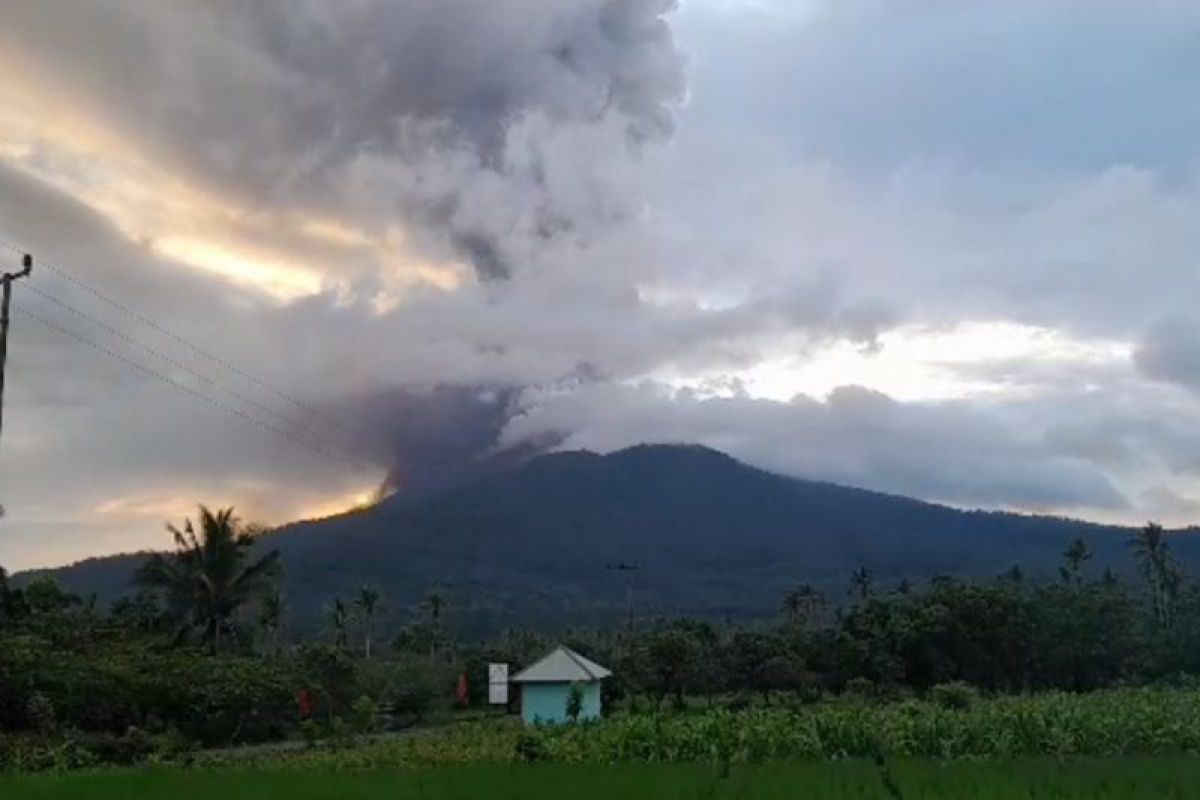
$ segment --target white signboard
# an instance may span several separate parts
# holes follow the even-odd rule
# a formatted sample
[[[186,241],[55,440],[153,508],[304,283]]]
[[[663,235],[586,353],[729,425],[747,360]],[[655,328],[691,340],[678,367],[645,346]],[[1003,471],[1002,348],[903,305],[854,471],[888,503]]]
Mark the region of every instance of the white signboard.
[[[488,702],[492,705],[508,705],[508,665],[504,663],[494,663],[488,665]]]

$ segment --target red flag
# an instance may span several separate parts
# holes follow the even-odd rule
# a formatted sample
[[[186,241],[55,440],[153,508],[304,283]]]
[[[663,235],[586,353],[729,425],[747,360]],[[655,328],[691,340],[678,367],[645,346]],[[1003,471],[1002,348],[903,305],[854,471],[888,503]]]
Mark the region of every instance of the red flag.
[[[460,674],[458,681],[456,694],[458,702],[461,706],[467,706],[469,703],[469,690],[466,672]]]

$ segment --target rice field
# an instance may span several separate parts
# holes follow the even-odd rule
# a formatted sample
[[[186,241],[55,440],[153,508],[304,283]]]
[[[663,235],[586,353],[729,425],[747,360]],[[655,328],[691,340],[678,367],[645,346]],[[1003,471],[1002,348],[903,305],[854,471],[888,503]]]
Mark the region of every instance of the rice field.
[[[939,762],[924,760],[898,761],[881,768],[868,761],[734,767],[725,773],[711,766],[659,765],[586,766],[578,765],[507,765],[411,770],[323,771],[279,769],[245,770],[161,769],[0,777],[0,797],[39,800],[159,800],[257,800],[262,797],[295,800],[423,800],[534,800],[556,798],[645,800],[745,798],[827,798],[837,800],[856,798],[902,798],[1006,800],[1020,798],[1193,798],[1200,783],[1200,761],[1183,757],[1163,759],[1140,758],[1060,761],[1045,759]]]

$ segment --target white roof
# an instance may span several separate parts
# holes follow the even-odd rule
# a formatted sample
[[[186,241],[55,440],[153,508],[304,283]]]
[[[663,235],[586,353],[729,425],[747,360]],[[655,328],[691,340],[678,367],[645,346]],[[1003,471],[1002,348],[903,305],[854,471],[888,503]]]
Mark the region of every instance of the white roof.
[[[539,661],[523,670],[512,678],[512,682],[535,683],[582,682],[591,682],[609,677],[612,672],[568,648],[560,646]]]

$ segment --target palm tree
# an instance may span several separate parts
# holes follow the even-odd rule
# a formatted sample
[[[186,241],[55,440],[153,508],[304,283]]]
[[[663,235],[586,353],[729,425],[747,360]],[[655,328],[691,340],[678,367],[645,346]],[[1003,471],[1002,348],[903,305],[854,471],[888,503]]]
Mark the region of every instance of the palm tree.
[[[1129,543],[1141,562],[1141,569],[1150,590],[1154,616],[1158,624],[1165,628],[1170,626],[1172,607],[1182,579],[1181,571],[1170,553],[1165,532],[1161,525],[1149,521]]]
[[[824,596],[810,584],[805,583],[796,586],[785,594],[782,605],[782,609],[792,624],[802,622],[806,624],[817,609],[824,605]]]
[[[381,599],[381,593],[376,589],[363,586],[355,603],[362,615],[364,630],[364,657],[370,660],[372,640],[373,618]]]
[[[1024,572],[1019,564],[1014,564],[1000,576],[1000,579],[1018,585],[1024,581]]]
[[[781,610],[785,613],[790,623],[795,624],[798,619],[801,612],[803,602],[798,590],[794,588],[785,593],[782,604]]]
[[[178,626],[180,637],[198,631],[202,641],[208,642],[214,654],[220,651],[222,632],[230,629],[235,615],[244,604],[273,587],[282,569],[278,550],[250,562],[250,551],[255,539],[242,530],[232,508],[212,512],[202,504],[199,508],[198,527],[188,518],[182,530],[168,524],[167,528],[175,542],[177,552],[170,554],[155,554],[136,573],[135,580],[140,586],[163,593],[168,617]]]
[[[1081,575],[1083,564],[1090,559],[1092,555],[1086,542],[1081,538],[1076,538],[1069,544],[1064,552],[1064,565],[1060,567],[1060,574],[1064,582],[1070,585],[1079,586],[1082,580]]]
[[[430,615],[431,622],[435,629],[440,627],[441,615],[445,607],[446,599],[444,595],[436,590],[429,594],[424,604]]]
[[[349,619],[349,607],[340,597],[336,597],[328,610],[329,618],[335,634],[335,646],[339,649],[345,649],[347,645],[347,630]]]
[[[851,594],[857,593],[860,600],[866,600],[870,594],[873,578],[865,566],[861,566],[852,572],[851,577]]]

